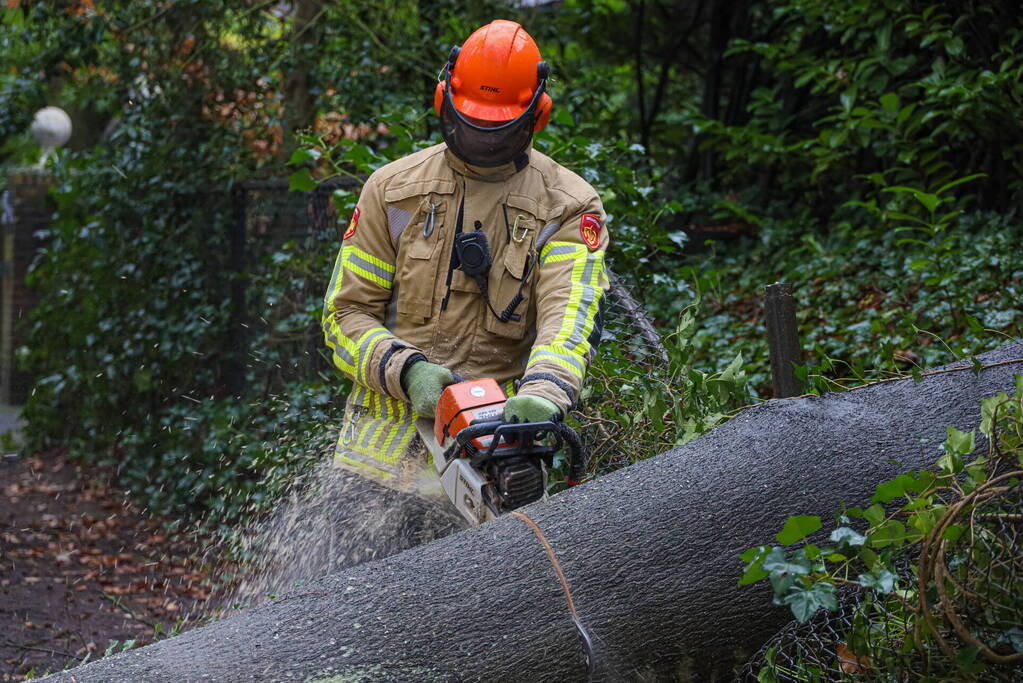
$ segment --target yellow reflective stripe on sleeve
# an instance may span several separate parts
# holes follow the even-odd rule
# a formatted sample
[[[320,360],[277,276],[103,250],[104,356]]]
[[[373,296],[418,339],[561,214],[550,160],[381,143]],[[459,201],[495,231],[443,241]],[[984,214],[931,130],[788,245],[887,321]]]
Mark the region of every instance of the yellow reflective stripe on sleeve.
[[[392,418],[393,422],[400,424],[405,423],[410,411],[407,405],[402,401],[396,401],[393,399],[388,399],[394,402],[396,411],[396,416]],[[390,457],[395,449],[394,442],[399,433],[399,429],[393,429],[388,434],[380,450],[386,457]]]
[[[550,242],[541,249],[540,256],[540,267],[544,266],[546,263],[581,258],[587,253],[587,248],[581,244],[566,242]]]
[[[583,358],[590,349],[589,337],[594,325],[604,291],[598,286],[603,273],[603,252],[593,252],[573,265],[570,296],[561,328],[551,344],[562,346],[564,350],[574,353]]]
[[[355,361],[357,369],[354,379],[363,384],[368,384],[366,380],[366,375],[370,358],[372,354],[372,349],[383,336],[392,337],[389,331],[381,327],[377,328],[372,328],[363,334],[356,346]]]
[[[387,462],[392,463],[397,463],[406,450],[412,438],[415,434],[415,430],[412,423],[405,423],[398,438],[383,455]]]
[[[571,261],[571,270],[569,275],[570,287],[568,298],[558,331],[549,344],[535,346],[530,355],[529,364],[542,360],[552,362],[567,369],[581,379],[585,373],[586,357],[590,350],[589,337],[593,330],[604,292],[600,286],[604,273],[603,250],[591,252],[581,244],[562,242],[551,242],[541,252],[541,265],[563,261]]]
[[[392,289],[395,270],[395,266],[365,251],[353,246],[344,246],[341,251],[344,269],[353,273],[388,290]]]
[[[322,316],[322,327],[326,344],[331,349],[333,362],[341,371],[350,376],[354,377],[356,373],[355,364],[356,343],[343,334],[335,318],[336,309],[334,303],[336,297],[341,288],[343,276],[343,248],[338,254],[331,280],[324,298],[324,304]]]
[[[581,379],[583,378],[585,369],[583,361],[575,354],[565,352],[564,347],[553,345],[541,345],[533,348],[528,363],[530,366],[536,362],[541,361],[547,361],[552,362],[568,370]]]

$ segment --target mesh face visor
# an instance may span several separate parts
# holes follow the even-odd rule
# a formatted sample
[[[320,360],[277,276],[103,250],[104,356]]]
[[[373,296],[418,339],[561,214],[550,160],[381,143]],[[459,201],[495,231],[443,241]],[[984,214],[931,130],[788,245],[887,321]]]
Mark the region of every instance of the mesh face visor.
[[[458,111],[453,102],[450,73],[446,71],[446,85],[441,110],[441,128],[443,137],[447,145],[457,157],[470,164],[482,167],[495,167],[511,162],[527,149],[532,136],[538,102],[545,89],[546,79],[541,80],[527,109],[511,121],[495,125],[465,116]]]

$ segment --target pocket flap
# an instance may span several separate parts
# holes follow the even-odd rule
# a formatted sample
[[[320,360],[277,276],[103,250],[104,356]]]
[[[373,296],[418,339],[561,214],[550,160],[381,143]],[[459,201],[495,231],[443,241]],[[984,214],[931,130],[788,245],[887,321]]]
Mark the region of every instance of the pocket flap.
[[[520,282],[525,274],[527,263],[529,258],[531,242],[524,240],[519,244],[511,243],[505,251],[503,261],[505,268],[512,277]]]
[[[507,198],[506,202],[509,207],[524,211],[541,220],[546,220],[549,210],[541,205],[532,198],[524,195],[509,194]]]
[[[447,179],[428,179],[410,181],[396,187],[389,187],[384,193],[384,200],[387,204],[398,202],[411,197],[431,194],[452,194],[455,190],[455,184],[453,180]]]

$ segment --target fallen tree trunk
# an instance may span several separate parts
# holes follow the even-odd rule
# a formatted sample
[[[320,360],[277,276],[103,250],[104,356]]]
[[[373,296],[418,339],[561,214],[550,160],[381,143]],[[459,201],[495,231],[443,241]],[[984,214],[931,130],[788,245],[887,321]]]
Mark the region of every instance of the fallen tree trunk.
[[[867,502],[876,483],[907,469],[932,465],[949,425],[968,430],[979,423],[979,399],[1012,388],[1012,373],[1023,373],[1022,346],[1012,344],[980,357],[988,369],[934,374],[921,381],[886,382],[847,393],[770,402],[745,412],[694,442],[527,508],[557,552],[583,623],[595,639],[597,668],[592,680],[729,680],[733,669],[789,619],[787,610],[770,606],[769,588],[737,588],[741,550],[771,541],[790,513],[829,515],[840,505]],[[56,680],[91,681],[304,680],[325,681],[391,680],[580,681],[587,678],[582,650],[554,570],[532,531],[522,520],[511,516],[386,559],[352,568],[302,588],[270,604],[180,636],[57,675]]]

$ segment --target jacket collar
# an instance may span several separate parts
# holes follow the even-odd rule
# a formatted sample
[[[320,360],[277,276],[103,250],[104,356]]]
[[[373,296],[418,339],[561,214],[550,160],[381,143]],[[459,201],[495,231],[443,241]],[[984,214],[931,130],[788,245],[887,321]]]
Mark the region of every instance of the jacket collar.
[[[470,164],[460,159],[449,149],[445,147],[445,158],[450,168],[457,173],[471,179],[486,182],[499,182],[510,178],[529,164],[532,147],[530,146],[519,159],[497,167],[481,167]]]

